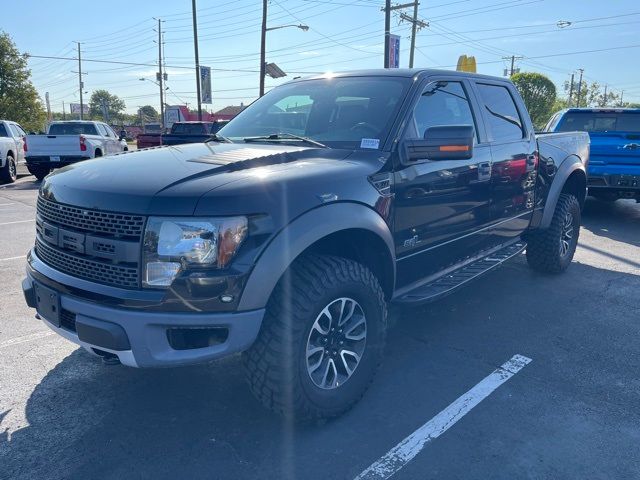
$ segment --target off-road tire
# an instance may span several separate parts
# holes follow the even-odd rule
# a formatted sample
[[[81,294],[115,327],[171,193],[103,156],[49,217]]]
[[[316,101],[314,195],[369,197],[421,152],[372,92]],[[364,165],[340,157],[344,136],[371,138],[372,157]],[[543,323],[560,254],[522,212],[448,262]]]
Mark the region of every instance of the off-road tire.
[[[0,170],[0,182],[5,183],[14,183],[17,178],[17,167],[16,163],[14,159],[11,155],[7,155],[5,162],[5,166]]]
[[[320,255],[306,255],[294,262],[277,285],[268,303],[260,333],[252,348],[242,355],[248,381],[253,394],[268,408],[287,417],[292,417],[297,420],[309,420],[336,417],[350,409],[363,395],[369,386],[382,359],[387,329],[387,307],[382,289],[377,279],[370,270],[361,264],[341,257]],[[349,378],[342,384],[329,390],[318,387],[311,378],[307,365],[307,342],[314,323],[322,310],[333,301],[343,297],[351,297],[359,303],[366,319],[366,344],[359,363]]]
[[[537,231],[528,236],[527,241],[526,255],[529,266],[535,270],[547,273],[559,273],[565,270],[571,264],[577,245],[580,227],[581,213],[580,205],[577,198],[571,194],[561,194],[558,200],[554,214],[549,229]],[[569,247],[565,255],[561,254],[561,244],[564,233],[565,220],[568,214],[572,216],[573,234],[569,242]]]
[[[31,174],[35,176],[38,181],[41,181],[50,173],[51,169],[47,167],[36,165],[34,166],[27,166],[28,170]]]

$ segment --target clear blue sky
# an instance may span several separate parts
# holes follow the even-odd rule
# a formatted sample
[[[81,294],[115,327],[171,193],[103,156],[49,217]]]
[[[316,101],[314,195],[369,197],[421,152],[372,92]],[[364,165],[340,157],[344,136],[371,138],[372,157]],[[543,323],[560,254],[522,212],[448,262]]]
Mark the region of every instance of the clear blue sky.
[[[513,55],[526,57],[516,63],[522,71],[538,71],[549,75],[560,89],[573,70],[584,68],[586,81],[596,80],[617,92],[624,90],[624,99],[640,102],[640,38],[640,4],[633,0],[421,0],[420,18],[430,22],[430,26],[419,32],[417,39],[416,66],[454,68],[459,54],[475,55],[480,73],[502,75],[507,63],[501,57]],[[152,17],[162,17],[165,34],[165,52],[170,91],[167,100],[169,104],[195,103],[195,72],[184,67],[193,66],[193,51],[190,0],[111,0],[107,2],[22,0],[15,8],[3,9],[2,27],[10,34],[20,50],[36,55],[76,57],[74,41],[82,41],[83,58],[153,64],[157,63],[156,24]],[[303,23],[310,27],[308,33],[293,27],[267,33],[267,61],[277,63],[290,77],[277,80],[267,78],[267,87],[304,73],[382,67],[384,15],[380,10],[384,0],[270,0],[268,26]],[[257,96],[261,10],[261,0],[198,0],[201,64],[217,69],[213,71],[213,105],[204,105],[207,110],[250,101]],[[128,112],[135,112],[140,105],[150,104],[158,108],[158,88],[140,77],[154,79],[156,66],[123,66],[85,62],[85,92],[104,88],[125,99]],[[30,59],[33,81],[41,95],[49,91],[53,110],[60,111],[64,102],[78,102],[77,65],[74,61]],[[410,26],[393,18],[391,32],[401,36],[400,66],[408,66]],[[560,28],[555,24],[561,20],[573,22],[571,26]]]

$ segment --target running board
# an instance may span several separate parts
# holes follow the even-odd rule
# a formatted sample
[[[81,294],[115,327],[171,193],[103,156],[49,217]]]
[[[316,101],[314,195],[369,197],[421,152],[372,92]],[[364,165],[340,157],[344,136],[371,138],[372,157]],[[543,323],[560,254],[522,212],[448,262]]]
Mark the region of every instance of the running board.
[[[483,257],[454,269],[435,279],[419,286],[408,292],[402,294],[393,300],[396,303],[404,304],[413,303],[424,303],[433,301],[452,292],[463,285],[503,264],[506,261],[522,252],[527,247],[525,242],[520,241],[495,250]]]

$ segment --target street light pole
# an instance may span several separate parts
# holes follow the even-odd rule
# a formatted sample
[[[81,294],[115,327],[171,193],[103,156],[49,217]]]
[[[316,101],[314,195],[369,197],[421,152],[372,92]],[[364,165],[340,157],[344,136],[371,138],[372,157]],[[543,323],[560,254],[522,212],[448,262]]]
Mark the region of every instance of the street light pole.
[[[161,130],[163,130],[165,122],[164,115],[163,81],[162,62],[162,40],[161,25],[161,21],[162,20],[158,19],[158,50],[159,76],[158,80],[160,96],[160,117]]]
[[[200,122],[202,119],[201,88],[200,81],[200,70],[199,59],[198,44],[197,23],[196,4],[196,0],[192,0],[193,31],[194,39],[195,66],[196,70],[197,103],[198,119]]]
[[[384,51],[384,68],[389,68],[389,55],[388,55],[390,43],[390,37],[391,5],[391,0],[385,0],[385,28]]]
[[[83,89],[84,87],[82,79],[82,75],[81,52],[81,46],[80,42],[77,42],[78,62],[79,87],[80,108],[79,119],[83,121]]]
[[[266,53],[267,10],[267,0],[263,0],[262,16],[261,37],[260,64],[260,71],[259,94],[260,97],[264,95],[265,85],[265,75]]]

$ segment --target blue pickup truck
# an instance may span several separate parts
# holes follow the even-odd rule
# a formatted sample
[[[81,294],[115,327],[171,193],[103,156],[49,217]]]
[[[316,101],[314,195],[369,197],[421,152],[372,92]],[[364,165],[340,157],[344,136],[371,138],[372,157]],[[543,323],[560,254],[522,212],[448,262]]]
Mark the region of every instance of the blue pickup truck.
[[[554,132],[585,131],[589,133],[591,142],[590,153],[590,162],[588,168],[588,191],[591,196],[606,201],[614,201],[620,198],[630,198],[640,202],[640,109],[610,108],[571,108],[556,113],[545,127],[545,131]]]

